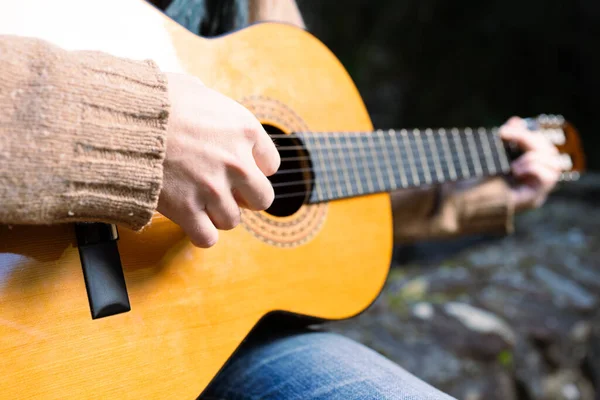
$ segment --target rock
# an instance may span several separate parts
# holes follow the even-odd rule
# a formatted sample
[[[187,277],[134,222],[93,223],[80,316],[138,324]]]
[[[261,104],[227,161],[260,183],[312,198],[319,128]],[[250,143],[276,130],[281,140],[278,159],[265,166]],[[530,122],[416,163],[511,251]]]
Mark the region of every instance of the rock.
[[[382,293],[369,310],[352,320],[329,324],[330,328],[364,343],[380,352],[417,376],[459,399],[512,400],[593,400],[600,385],[600,237],[600,211],[596,198],[585,193],[600,193],[600,173],[595,181],[577,182],[553,195],[542,209],[518,215],[515,234],[501,239],[493,238],[470,240],[465,246],[454,243],[435,255],[436,248],[445,248],[443,243],[428,243],[414,252],[416,261],[407,257],[410,251],[402,252],[406,264],[394,266]]]
[[[544,399],[544,389],[543,384],[545,377],[549,374],[550,368],[545,361],[541,352],[534,346],[532,342],[521,336],[517,340],[514,356],[514,374],[519,386],[524,393],[526,399]]]
[[[517,393],[512,377],[505,369],[498,365],[492,364],[485,364],[480,366],[478,372],[471,377],[458,381],[449,390],[457,399],[490,400],[518,400]]]
[[[584,311],[590,311],[595,309],[598,303],[598,298],[592,295],[581,286],[564,276],[558,274],[547,268],[537,265],[533,270],[533,275],[550,289],[554,299],[559,306],[568,307],[570,306],[576,309]]]
[[[433,317],[435,313],[433,306],[429,303],[427,303],[421,302],[421,303],[414,304],[416,305],[412,308],[413,315],[418,318],[424,320],[431,320]]]
[[[563,263],[561,264],[566,274],[576,280],[580,284],[596,293],[600,290],[600,273],[589,268],[590,262],[586,262],[582,257],[576,254],[567,254],[563,259]]]
[[[462,356],[482,361],[489,361],[496,360],[500,353],[507,351],[512,351],[514,337],[510,329],[499,322],[499,318],[490,314],[483,317],[483,312],[475,312],[475,315],[466,315],[463,311],[470,306],[453,302],[451,308],[446,305],[438,306],[439,312],[436,312],[436,317],[429,322],[419,321],[428,325],[421,328],[435,338],[445,347]],[[451,314],[446,310],[450,310]]]
[[[400,292],[400,296],[406,301],[417,300],[421,300],[425,295],[428,291],[429,287],[429,281],[424,277],[418,277],[406,283],[402,288]]]
[[[588,343],[592,332],[592,325],[591,321],[578,321],[572,328],[569,337],[573,342],[580,343]]]
[[[579,389],[574,383],[568,383],[564,385],[563,385],[560,391],[561,395],[567,400],[578,400],[582,398],[583,397],[580,390]]]
[[[543,382],[544,394],[543,399],[554,400],[595,400],[595,392],[593,387],[590,382],[581,375],[580,372],[571,370],[562,370],[545,378]]]
[[[505,291],[494,288],[485,288],[480,295],[479,300],[486,308],[496,312],[507,320],[514,330],[523,335],[526,340],[532,340],[547,362],[564,367],[572,367],[580,364],[585,357],[586,349],[589,344],[585,332],[589,323],[581,317],[569,311],[557,308],[549,307],[550,302],[528,295],[519,295],[509,291]],[[574,340],[575,337],[582,340]]]
[[[514,345],[515,341],[515,334],[507,323],[492,313],[472,306],[468,304],[453,302],[449,302],[444,305],[444,309],[446,313],[457,318],[463,325],[472,330],[484,334],[496,334],[504,339],[508,345]]]
[[[594,384],[597,391],[600,387],[600,321],[597,320],[590,341],[590,346],[586,360],[585,364],[586,368],[591,380]],[[596,395],[600,398],[600,392]]]

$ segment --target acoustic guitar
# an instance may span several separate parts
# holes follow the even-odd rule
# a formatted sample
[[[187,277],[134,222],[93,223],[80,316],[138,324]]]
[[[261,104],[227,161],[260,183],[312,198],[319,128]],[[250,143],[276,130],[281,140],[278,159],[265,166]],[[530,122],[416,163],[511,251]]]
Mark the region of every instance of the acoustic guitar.
[[[219,242],[210,249],[195,248],[178,226],[157,213],[148,228],[138,233],[106,224],[68,224],[53,226],[0,226],[0,398],[7,399],[196,399],[261,319],[277,311],[321,321],[350,318],[368,307],[379,294],[388,274],[392,249],[392,215],[388,192],[395,190],[509,173],[510,149],[501,142],[495,128],[373,130],[369,116],[354,83],[340,62],[320,41],[307,32],[285,24],[263,23],[209,41],[193,35],[142,0],[22,0],[1,5],[0,32],[40,37],[68,49],[96,49],[131,58],[153,58],[166,70],[184,71],[198,77],[208,85],[239,101],[257,116],[278,144],[283,161],[280,171],[272,179],[277,199],[267,212],[243,211],[242,222],[235,230],[221,232]],[[559,116],[543,116],[529,120],[533,127],[549,137],[562,152],[565,180],[576,179],[586,166],[576,130]]]

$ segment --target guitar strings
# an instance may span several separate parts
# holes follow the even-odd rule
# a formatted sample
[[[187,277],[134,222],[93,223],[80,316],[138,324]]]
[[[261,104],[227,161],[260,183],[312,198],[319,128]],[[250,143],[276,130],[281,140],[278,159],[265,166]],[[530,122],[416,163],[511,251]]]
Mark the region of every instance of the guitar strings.
[[[309,145],[282,146],[278,146],[277,149],[286,151],[295,150],[303,150],[308,151],[312,148],[316,150],[347,150],[356,149],[366,151],[377,151],[387,149],[386,143],[379,143],[375,142],[357,146],[351,143],[347,144],[342,144],[334,146],[322,146],[313,144]],[[450,141],[456,141],[447,139],[448,143],[439,145],[434,140],[435,148],[442,147],[442,151],[433,152],[431,144],[422,144],[422,150],[415,142],[409,142],[410,146],[406,146],[406,142],[399,146],[394,146],[398,152],[410,157],[405,151],[410,148],[414,158],[420,156],[421,150],[425,153],[426,158],[438,156],[442,153],[441,157],[446,157],[445,153],[447,152],[451,154],[455,153],[450,150]],[[492,147],[501,155],[497,141],[499,137],[495,137],[490,143],[490,138],[487,139],[489,149],[492,153],[488,152],[484,150],[484,156],[493,155]],[[319,157],[303,156],[292,156],[290,157],[281,157],[281,161],[300,161],[314,159]],[[472,158],[470,146],[464,144],[461,139],[460,147],[469,147],[466,157]],[[330,153],[325,156],[331,157]],[[278,135],[281,136],[291,136],[289,135]],[[453,147],[457,147],[455,142]],[[501,151],[505,154],[504,149]],[[479,153],[478,149],[475,153]],[[474,145],[477,149],[477,144]],[[481,146],[483,150],[483,144]]]
[[[351,183],[346,179],[340,179],[341,174],[336,174],[337,178],[330,173],[334,171],[347,171],[357,169],[355,168],[343,168],[332,169],[310,168],[298,169],[305,171],[314,171],[323,173],[317,178],[322,180],[325,187],[334,188],[329,190],[339,192],[341,186],[351,187]],[[416,184],[402,185],[402,179],[396,179],[395,169],[390,176],[385,169],[371,164],[365,165],[361,165],[362,169],[370,175],[369,179],[373,182],[373,175],[377,175],[377,170],[381,174],[380,179],[387,181],[384,185],[385,187],[389,183],[391,190],[398,188],[405,188]],[[313,178],[298,181],[274,183],[273,187],[279,187],[303,185],[316,182]],[[439,179],[437,171],[433,174],[431,170],[428,171],[431,178],[431,184],[446,181],[450,181],[453,179],[445,179],[449,169],[442,167],[442,179]],[[411,176],[416,175],[419,179],[426,176],[424,164],[421,166],[414,164],[411,169],[414,168],[411,172]],[[467,164],[466,168],[469,172],[469,178],[475,178],[493,174],[486,163],[487,174],[484,170],[481,163],[481,175],[476,172],[472,173]],[[279,199],[306,196],[308,192],[304,191],[302,192],[287,193],[276,195],[274,199]],[[455,168],[456,178],[463,175],[462,171]],[[409,180],[404,167],[402,168],[406,182]],[[496,173],[501,173],[502,169],[494,168]],[[466,162],[472,161],[471,157],[465,157]],[[448,159],[444,156],[444,160],[448,166]],[[393,175],[395,185],[390,181]],[[345,196],[332,196],[330,197],[341,198]]]
[[[499,137],[499,127],[483,128],[485,127],[475,128],[470,128],[441,128],[409,129],[365,131],[323,132],[318,131],[312,132],[300,132],[288,134],[270,134],[270,138],[283,139],[303,139],[313,137],[320,135],[327,140],[338,136],[360,138],[369,137],[379,137],[378,133],[389,136],[401,136],[424,137],[434,135],[445,135],[449,136],[458,135],[470,135],[474,136],[475,133],[481,135],[482,133],[486,135],[490,134]],[[543,135],[545,131],[553,129],[550,127],[534,131]]]
[[[331,191],[339,192],[338,185],[343,186],[347,186],[351,184],[346,180],[333,178],[328,180],[328,176],[325,175],[318,178],[325,185],[331,187],[335,187],[335,189],[331,189]],[[297,181],[276,183],[272,185],[275,188],[289,186],[299,186],[317,182],[315,179],[306,179]],[[384,180],[389,184],[391,190],[398,188],[403,188],[420,185],[417,183],[406,185],[402,184],[402,179],[399,180],[395,179],[395,185],[392,184],[388,175]],[[286,193],[275,195],[275,199],[285,198],[299,196],[304,196],[308,193],[305,191],[302,192]],[[434,184],[445,181],[452,181],[452,179],[441,179],[431,174],[431,182],[426,184]],[[485,176],[488,174],[478,174],[476,173],[468,176],[471,178],[476,178]],[[344,197],[343,195],[341,196],[331,196],[337,198]],[[497,173],[501,173],[501,170],[496,170]],[[363,194],[368,194],[371,192],[364,192]],[[385,183],[384,186],[388,186]]]
[[[394,154],[392,160],[398,164],[403,169],[416,169],[415,173],[426,175],[437,171],[437,167],[435,161],[431,157],[438,157],[440,166],[444,171],[450,171],[450,161],[454,170],[456,171],[463,168],[469,169],[469,165],[473,165],[478,164],[483,170],[484,162],[489,171],[489,160],[484,160],[478,152],[476,153],[477,157],[473,157],[470,151],[465,153],[462,159],[449,151],[450,157],[446,156],[445,152],[435,154],[431,151],[424,157],[420,157],[420,154],[414,155],[421,152],[417,149],[411,156],[405,151],[398,151],[403,156],[401,161],[397,161],[398,157]],[[340,166],[335,168],[330,166],[331,164],[335,165],[353,163],[341,157],[342,155],[334,155],[326,154],[327,158],[320,161],[318,156],[282,157],[281,161],[292,160],[300,161],[305,160],[313,160],[314,167],[308,167],[277,171],[274,175],[282,175],[294,173],[318,171],[325,173],[332,172],[347,171],[360,169],[367,172],[378,171],[383,171],[387,174],[387,170],[391,169],[386,165],[378,165],[386,162],[377,161],[373,156],[360,158],[356,157],[357,165],[349,168]],[[490,153],[486,154],[491,157],[494,164],[501,163],[500,157],[507,155],[498,152],[497,156]],[[363,148],[363,150],[372,151],[383,150],[378,145],[367,148]],[[367,163],[362,162],[362,159],[367,159]],[[327,164],[324,169],[320,164]],[[464,160],[467,165],[462,166]],[[406,159],[412,159],[412,162]],[[320,146],[317,150],[321,150]]]
[[[359,168],[371,175],[368,179],[373,180],[374,170],[376,175],[379,170],[381,180],[389,181],[390,188],[403,188],[412,186],[402,184],[403,179],[400,179],[400,185],[397,184],[396,174],[393,170],[391,175],[386,172],[390,167],[384,168],[370,164],[364,165],[361,161],[359,164],[350,168],[338,167],[340,168],[309,168],[297,169],[293,172],[310,171],[319,171],[324,174],[318,178],[323,180],[324,185],[329,188],[334,187],[336,192],[340,192],[339,188],[343,185],[350,187],[348,180],[344,178],[340,179],[343,174],[336,174],[337,178],[330,172],[339,171],[345,172]],[[408,163],[412,176],[416,175],[419,179],[416,180],[421,181],[421,176],[430,175],[432,183],[453,179],[445,179],[449,171],[449,159],[443,151],[440,158],[440,167],[442,170],[443,179],[440,179],[434,175],[439,175],[436,166],[433,165],[435,174],[432,174],[431,161],[428,159],[427,165],[429,174],[425,174],[425,165],[422,157],[419,163]],[[465,168],[469,174],[467,177],[478,177],[486,175],[483,169],[484,165],[480,157],[478,158],[481,174],[471,174],[471,170],[469,167],[469,161],[474,168],[474,159],[471,155],[471,150],[463,156],[463,160],[458,159],[460,169],[456,167],[456,159],[453,153],[449,151],[452,162],[457,178],[459,174],[464,175],[462,168],[462,161],[466,162]],[[302,185],[315,182],[313,179],[307,179],[300,181],[288,182],[284,182],[273,184],[274,187]],[[307,196],[307,191],[302,192],[286,193],[274,196],[277,199]],[[502,172],[502,168],[496,168],[496,162],[501,163],[501,161],[496,159],[492,153],[492,160],[494,163],[494,168],[495,172]],[[406,174],[406,164],[403,162],[402,168],[405,182],[409,180]],[[489,167],[489,161],[486,159],[487,175],[493,174]],[[375,143],[369,150],[380,146]],[[396,185],[393,185],[390,178],[392,176]],[[445,168],[441,163],[442,159],[446,166]],[[337,199],[345,196],[336,196]],[[506,155],[498,153],[498,156]],[[335,191],[330,188],[329,192]],[[342,160],[341,155],[338,159]],[[286,171],[284,169],[280,174]],[[345,164],[347,162],[341,161]]]
[[[471,134],[464,130],[458,131],[455,135],[454,133],[448,134],[449,130],[446,130],[446,140],[450,143],[455,142],[456,134],[461,140],[461,146],[463,146],[463,140],[469,137],[476,137],[475,132],[480,136],[485,135],[489,141],[491,138],[493,142],[502,141],[496,127],[482,132],[472,130]],[[342,143],[338,144],[317,145],[311,144],[310,147],[316,147],[320,150],[328,150],[332,149],[339,150],[352,148],[363,149],[380,146],[385,146],[387,143],[378,142],[374,140],[374,144],[366,143],[359,144],[351,143],[346,144]],[[338,132],[334,132],[325,134],[319,132],[315,132],[301,137],[297,134],[278,134],[270,135],[270,137],[283,138],[294,138],[302,140],[311,140],[319,134],[327,142],[331,142],[329,138],[335,138]],[[418,135],[408,131],[406,136],[402,135],[399,137],[406,137],[410,139],[410,145],[411,149],[418,149],[418,143],[413,139],[418,138],[422,139],[421,143],[427,143],[429,142],[421,138],[426,137],[433,135],[435,137],[441,137],[441,134],[433,134],[429,135],[421,133]],[[304,145],[293,145],[279,146],[275,143],[278,150],[286,151],[299,150],[308,150],[310,146]],[[349,132],[349,133],[344,132],[344,137],[359,138],[364,138],[370,136],[376,138],[377,136],[370,132],[360,133]],[[400,145],[405,148],[407,147],[403,140],[396,140],[403,143]],[[392,135],[398,137],[399,132],[394,132]],[[430,147],[429,143],[426,147]]]
[[[357,193],[352,193],[348,192],[348,195],[330,196],[330,199],[324,199],[314,202],[317,203],[324,201],[346,198],[347,197],[352,197],[358,195],[364,195],[380,193],[388,192],[400,189],[404,189],[412,187],[419,186],[419,184],[410,183],[407,185],[390,185],[390,187],[379,190],[379,189],[371,192]],[[285,194],[275,195],[274,199],[281,199],[299,197],[306,197],[310,194],[307,190],[302,192],[284,193]],[[470,178],[474,178],[486,176],[485,174],[481,176],[470,176]],[[440,183],[441,181],[431,182],[433,184]],[[561,176],[560,180],[564,179]],[[497,171],[499,173],[503,171]]]
[[[331,195],[331,200],[358,195],[364,195],[391,191],[402,188],[403,189],[420,185],[421,181],[420,177],[424,175],[424,169],[420,169],[411,174],[419,177],[418,182],[412,182],[406,185],[402,184],[402,178],[398,181],[394,173],[394,184],[392,184],[389,174],[380,178],[385,181],[384,188],[373,191],[367,191],[362,193],[350,194],[351,190],[346,190],[348,196],[339,195],[339,187],[352,185],[346,179],[335,179],[335,177],[329,178],[330,175],[324,174],[317,179],[324,181],[323,183],[326,188],[329,187],[331,192],[338,192],[338,195]],[[272,184],[272,187],[297,186],[318,182],[314,179],[306,179],[304,180]],[[275,195],[273,199],[281,199],[299,197],[305,197],[310,193],[307,191],[286,193]],[[454,181],[453,179],[446,179],[445,174],[441,180],[436,176],[430,173],[431,183],[421,182],[428,184],[435,184],[443,182]],[[468,178],[479,178],[491,175],[490,169],[485,174],[482,167],[481,174],[475,173],[472,175],[470,169]],[[371,175],[368,179],[373,182],[373,171],[382,170],[378,167],[371,169],[365,169]],[[496,169],[496,173],[502,173],[502,169]],[[457,178],[460,177],[457,170]],[[409,179],[405,176],[407,183]],[[350,170],[349,167],[344,170]],[[322,201],[326,201],[324,198]],[[326,189],[321,190],[326,191]]]
[[[361,163],[355,167],[330,169],[311,168],[298,169],[294,171],[314,171],[323,173],[319,178],[326,187],[337,187],[331,191],[340,191],[338,186],[346,185],[344,186],[351,188],[351,183],[346,179],[339,179],[341,175],[336,173],[337,178],[328,173],[335,171],[343,171],[356,170],[360,168],[371,176],[367,178],[373,181],[373,171],[378,171],[382,174],[381,179],[389,182],[390,190],[401,188],[405,188],[419,185],[421,180],[420,177],[425,175],[424,163],[420,166],[412,163],[411,167],[417,169],[411,172],[411,176],[417,175],[419,182],[406,185],[402,184],[403,179],[396,179],[397,176],[402,177],[394,172],[399,170],[395,168],[391,175],[386,172],[390,167],[383,168],[370,164],[364,165]],[[474,166],[472,156],[463,158],[467,163],[465,167],[470,174],[463,178],[478,178],[503,173],[502,168],[497,168],[494,164],[494,173],[490,170],[488,161],[484,164],[480,163],[481,174],[476,173],[472,174],[468,163],[470,162]],[[274,188],[279,187],[304,185],[317,182],[314,178],[296,181],[276,183],[272,185]],[[442,169],[442,180],[435,176],[439,175],[437,169],[433,175],[431,169],[428,170],[429,174],[432,179],[431,184],[447,181],[452,181],[455,179],[446,179],[446,175],[450,170],[440,165]],[[286,193],[274,196],[277,199],[306,196],[307,192],[302,192]],[[456,177],[458,180],[459,174],[464,175],[462,168],[456,168],[455,159],[451,154]],[[401,168],[403,172],[404,180],[408,182],[404,165]],[[448,166],[448,159],[444,154],[442,158]],[[500,160],[493,159],[494,163],[501,163]],[[342,198],[346,196],[330,196],[337,198]],[[391,181],[390,177],[394,177],[394,182]],[[485,164],[487,173],[483,168]],[[349,193],[353,190],[346,190]],[[428,167],[432,166],[428,162]]]
[[[390,143],[379,143],[375,142],[372,144],[357,144],[353,143],[345,144],[342,143],[338,144],[318,145],[317,149],[323,149],[328,150],[333,149],[338,150],[350,148],[355,148],[357,149],[378,146],[384,146]],[[295,145],[279,146],[275,143],[277,149],[286,151],[299,150],[307,150],[311,147],[316,147],[314,143],[312,143],[309,145]],[[411,148],[418,148],[418,144],[412,140],[412,139],[418,136],[411,138],[410,144]],[[449,142],[453,142],[455,139],[448,139]],[[407,147],[403,142],[402,147]],[[466,136],[462,137],[466,139]],[[422,143],[426,143],[423,140]]]
[[[295,146],[280,146],[276,149],[283,150],[305,150],[310,152],[310,150],[351,150],[355,149],[367,152],[378,151],[383,150],[388,148],[386,143],[372,143],[374,144],[359,145],[357,146],[352,144],[335,146],[322,146],[313,144],[309,145]],[[445,153],[455,154],[450,150],[449,141],[447,145],[441,144],[435,144],[435,148],[442,147],[442,151],[433,151],[431,144],[423,145],[421,149],[418,144],[410,143],[410,147],[403,144],[400,146],[393,146],[398,151],[394,151],[410,157],[406,150],[410,149],[413,156],[419,156],[422,150],[425,154],[426,158],[437,157],[447,159]],[[499,155],[506,154],[504,148],[500,154],[499,145],[494,140],[493,145],[488,141],[488,146],[490,151],[483,151],[483,156],[493,156],[492,146]],[[304,161],[318,158],[318,156],[291,156],[287,157],[281,157],[281,161]],[[469,146],[461,142],[461,147],[468,147],[469,152],[464,152],[466,156],[471,157],[472,152]],[[336,153],[324,153],[329,159],[333,156],[335,159]],[[480,151],[476,148],[476,153],[481,156]],[[485,145],[481,144],[482,150]],[[369,155],[370,159],[374,156]],[[453,147],[457,147],[455,143]]]
[[[387,174],[392,165],[378,166],[370,163],[364,164],[361,158],[356,157],[357,164],[350,167],[326,168],[330,166],[328,165],[323,168],[303,168],[292,170],[285,170],[277,172],[275,175],[297,172],[321,172],[323,176],[319,176],[330,193],[335,191],[339,194],[341,186],[345,185],[348,193],[352,192],[352,184],[345,178],[339,178],[343,175],[347,175],[346,172],[351,171],[353,176],[357,176],[354,171],[361,169],[371,175],[367,179],[373,180],[373,175],[379,175],[377,178],[389,182],[392,191],[395,185],[396,188],[405,188],[415,185],[407,184],[409,185],[402,184],[403,179],[395,179],[403,176],[405,181],[409,180],[406,174],[406,169],[410,169],[413,177],[416,175],[419,179],[427,175],[431,177],[431,183],[452,180],[454,179],[446,179],[446,176],[450,170],[449,165],[449,158],[452,160],[452,165],[456,176],[464,175],[463,168],[468,171],[468,177],[479,177],[497,173],[503,173],[502,168],[497,168],[496,163],[502,164],[501,160],[496,158],[493,153],[485,152],[483,156],[485,164],[482,161],[482,156],[478,149],[475,141],[476,154],[481,173],[471,174],[471,168],[469,168],[469,164],[475,167],[473,152],[469,144],[465,145],[462,141],[470,135],[475,136],[474,133],[478,133],[481,138],[482,133],[487,137],[487,147],[491,150],[495,148],[498,158],[507,157],[503,147],[498,144],[502,141],[498,134],[497,128],[493,128],[482,131],[476,129],[466,134],[466,129],[458,131],[461,147],[468,148],[469,151],[463,151],[463,158],[455,157],[455,153],[449,150],[449,143],[456,140],[446,137],[447,145],[441,144],[442,151],[433,152],[430,142],[425,147],[424,140],[421,147],[413,141],[409,142],[409,146],[403,141],[402,152],[399,145],[397,152],[404,156],[402,161],[398,163],[402,170],[402,176],[396,174],[399,168],[394,168],[391,174]],[[326,146],[318,146],[316,143],[309,145],[316,150],[333,149],[349,150],[352,149],[361,149],[366,152],[380,150],[386,147],[384,143],[373,141],[373,143],[364,143],[357,145],[352,143]],[[279,187],[303,185],[317,182],[315,179],[305,179],[305,180],[275,183],[273,187]],[[341,153],[337,158],[335,154],[324,154],[328,157],[320,162],[320,164],[334,162],[338,164],[349,164],[348,160],[344,160]],[[308,191],[288,193],[276,195],[275,199],[289,198],[303,196],[307,196]],[[281,157],[282,161],[288,160],[292,161],[315,160],[320,157],[302,156],[297,156],[293,157]],[[309,150],[309,146],[303,145],[296,145],[292,146],[278,146],[278,150]],[[308,139],[295,134],[277,134],[270,137],[279,138],[289,138]],[[439,179],[439,173],[434,160],[432,165],[431,155],[439,157],[439,166],[442,171],[442,179]],[[407,151],[408,147],[411,149],[413,162],[404,163],[405,159],[410,158]],[[490,171],[488,156],[491,156],[494,164],[494,172]],[[331,133],[323,136],[326,140],[331,138],[335,138],[335,133]],[[350,132],[350,134],[356,134],[356,137],[365,137],[368,133],[356,133]],[[422,150],[426,155],[427,164],[426,167],[421,152]],[[415,135],[414,132],[407,131],[408,134],[413,133],[412,138],[423,137]],[[375,158],[371,155],[369,158],[362,156],[363,159],[372,159],[375,163]],[[398,157],[395,153],[391,158],[396,162]],[[483,150],[485,148],[480,137],[480,145]],[[435,147],[439,149],[440,145],[434,140]],[[484,173],[483,166],[487,167],[487,173]],[[337,178],[333,176],[332,172],[336,172]],[[420,162],[416,162],[414,158],[418,158]],[[426,169],[429,174],[424,174]],[[343,198],[343,195],[335,198]],[[396,130],[392,134],[396,135]],[[457,147],[455,142],[453,147]],[[450,157],[446,157],[448,152]],[[340,170],[343,174],[338,174]],[[492,138],[488,137],[491,133]],[[456,161],[458,161],[458,169]],[[442,164],[446,164],[445,168]],[[466,163],[463,167],[463,162]]]
[[[403,153],[403,160],[398,162],[396,153],[392,158],[402,169],[402,176],[399,176],[401,182],[403,179],[407,182],[406,170],[409,169],[412,175],[427,177],[427,175],[433,178],[433,175],[440,175],[438,168],[442,170],[441,174],[445,179],[445,174],[449,174],[450,170],[449,158],[451,158],[454,175],[458,175],[457,171],[465,169],[470,173],[469,166],[470,162],[475,170],[475,157],[472,156],[472,151],[469,145],[464,145],[461,137],[461,147],[469,147],[469,152],[464,155],[462,159],[458,156],[458,169],[454,155],[454,152],[450,151],[448,138],[446,144],[436,145],[436,147],[442,147],[442,152],[434,153],[430,143],[427,147],[423,144],[420,149],[418,145],[411,144],[410,149],[413,154],[411,158],[407,151],[408,146],[404,143],[402,151],[397,147],[399,153]],[[276,175],[290,174],[291,173],[319,171],[323,173],[324,183],[326,187],[329,185],[339,187],[342,183],[347,186],[350,185],[346,177],[341,178],[342,175],[348,175],[347,172],[353,170],[352,175],[356,177],[355,170],[361,169],[371,175],[370,180],[372,181],[373,169],[377,175],[386,175],[377,177],[391,182],[390,176],[396,182],[396,173],[393,171],[388,175],[391,165],[382,166],[375,165],[375,158],[371,156],[366,160],[370,162],[364,165],[363,160],[357,156],[354,165],[349,168],[341,165],[336,168],[328,167],[332,160],[338,164],[347,164],[347,160],[345,160],[340,156],[338,157],[334,154],[325,154],[326,159],[319,160],[318,164],[329,164],[324,166],[313,167],[279,171]],[[490,152],[484,151],[485,165],[482,161],[482,158],[478,150],[476,152],[479,169],[483,172],[483,166],[487,166],[488,173],[493,173],[489,166],[490,162],[486,157],[491,157],[494,165],[493,170],[496,171],[496,163],[503,164],[499,158],[507,155],[498,152],[498,137],[491,138],[491,142],[496,146],[497,158],[493,153],[492,147],[489,136],[486,140]],[[321,150],[325,148],[330,149],[334,148],[347,150],[356,148],[368,151],[381,150],[385,143],[372,142],[361,146],[354,146],[352,143],[335,146],[310,146]],[[315,181],[311,179],[306,179],[301,181],[273,183],[273,187],[278,187],[291,186],[311,183]],[[315,159],[324,157],[297,156],[293,157],[282,157],[282,161],[289,160],[295,160],[297,161]],[[477,131],[481,136],[482,133],[488,136],[488,134],[497,135],[497,131],[494,128],[489,130]],[[308,149],[308,146],[281,146],[279,148]],[[272,136],[279,137],[300,137],[297,135],[276,134]],[[431,160],[431,155],[439,157],[439,165],[436,165],[435,160]],[[426,153],[426,164],[420,154],[422,149]],[[419,162],[415,162],[415,152],[418,154]],[[412,162],[404,163],[405,159],[409,159],[412,158]],[[482,149],[485,149],[482,140],[480,139]],[[334,172],[337,177],[328,177]],[[372,165],[369,159],[373,159],[374,163]],[[446,153],[450,153],[450,157],[447,157]],[[362,132],[357,135],[365,135]],[[342,174],[337,173],[342,171]],[[338,158],[339,162],[335,159]]]
[[[369,157],[367,165],[357,158],[358,163],[350,168],[340,166],[336,168],[328,167],[332,160],[337,164],[348,164],[348,160],[344,160],[340,154],[339,156],[326,154],[327,158],[327,162],[319,162],[319,164],[329,164],[323,168],[320,166],[279,171],[274,175],[279,175],[302,172],[322,172],[327,177],[327,173],[336,172],[344,172],[361,169],[371,174],[375,170],[379,171],[386,175],[387,180],[391,179],[388,173],[390,166],[375,165],[376,163],[375,158]],[[411,169],[411,174],[426,175],[432,175],[432,171],[439,175],[438,170],[438,165],[430,157],[426,157],[426,164],[421,156],[418,162],[403,162],[409,157],[405,147],[404,151],[397,151],[404,156],[402,161],[398,161],[395,153],[393,159],[403,171],[403,175],[406,176],[406,169]],[[429,155],[439,156],[439,168],[442,169],[442,173],[449,173],[450,169],[450,158],[455,172],[461,169],[469,169],[469,163],[474,167],[475,163],[470,151],[461,159],[448,149],[449,156],[448,158],[445,151],[434,154],[430,150]],[[301,157],[282,157],[282,160],[307,160],[319,158],[320,157],[300,156]],[[505,155],[498,152],[497,157],[493,154],[487,153],[491,157],[494,164],[494,169],[497,169],[495,164],[502,161],[496,158]],[[370,151],[382,149],[380,145],[376,144],[371,147],[362,149]],[[283,182],[278,184],[274,184],[274,187],[289,186],[293,184],[287,182]],[[478,152],[477,155],[478,164],[482,170],[484,165]],[[485,159],[485,165],[490,172],[489,160]],[[396,174],[392,172],[391,176],[393,176],[395,181]],[[336,184],[340,184],[339,180],[331,183]],[[307,179],[304,183],[309,183]],[[319,146],[318,150],[323,149]],[[428,174],[424,173],[427,169]],[[456,162],[458,160],[458,169]],[[465,166],[462,165],[464,160]],[[416,150],[420,153],[420,149]],[[373,163],[369,162],[373,159]],[[356,175],[354,171],[352,174]]]

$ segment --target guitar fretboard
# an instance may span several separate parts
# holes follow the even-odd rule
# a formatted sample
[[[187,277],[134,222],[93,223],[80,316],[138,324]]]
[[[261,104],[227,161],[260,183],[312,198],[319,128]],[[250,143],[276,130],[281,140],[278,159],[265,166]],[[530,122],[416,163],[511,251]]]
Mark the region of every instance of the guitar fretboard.
[[[419,186],[496,175],[510,172],[509,160],[497,129],[455,129],[448,130],[379,130],[372,133],[347,132],[341,133],[297,133],[311,157],[314,186],[308,202],[313,203]]]

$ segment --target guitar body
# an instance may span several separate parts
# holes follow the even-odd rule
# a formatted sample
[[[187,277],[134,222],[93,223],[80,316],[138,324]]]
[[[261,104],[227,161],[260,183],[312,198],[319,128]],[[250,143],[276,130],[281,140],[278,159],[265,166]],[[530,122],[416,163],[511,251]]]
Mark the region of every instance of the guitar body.
[[[139,233],[120,228],[118,242],[131,308],[129,312],[92,320],[80,259],[72,225],[38,227],[0,226],[0,390],[3,399],[110,399],[193,399],[199,395],[261,318],[275,310],[330,320],[352,317],[369,306],[380,292],[388,273],[392,244],[392,220],[388,194],[378,194],[323,204],[305,205],[288,217],[276,217],[264,212],[243,212],[242,223],[236,229],[220,233],[220,241],[208,250],[195,248],[177,225],[157,214],[148,228]],[[308,32],[282,24],[261,24],[208,41],[190,33],[141,0],[80,1],[76,0],[26,0],[1,6],[0,32],[42,37],[64,47],[105,50],[124,57],[155,59],[164,69],[185,71],[247,106],[264,123],[286,133],[297,131],[371,131],[369,115],[350,77],[333,54]]]

